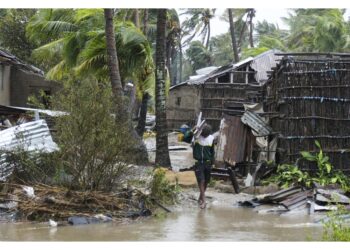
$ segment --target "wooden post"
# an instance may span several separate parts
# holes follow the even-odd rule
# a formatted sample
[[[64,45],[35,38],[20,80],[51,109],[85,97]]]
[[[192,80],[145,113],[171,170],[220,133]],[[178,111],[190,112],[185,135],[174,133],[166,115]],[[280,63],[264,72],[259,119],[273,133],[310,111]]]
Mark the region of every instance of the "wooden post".
[[[230,179],[236,194],[238,194],[240,191],[238,182],[236,178],[235,174],[229,165],[225,162],[225,166],[230,177]]]
[[[245,83],[248,84],[248,75],[250,74],[246,73],[245,78]],[[249,72],[249,65],[247,65],[246,68],[246,72]]]

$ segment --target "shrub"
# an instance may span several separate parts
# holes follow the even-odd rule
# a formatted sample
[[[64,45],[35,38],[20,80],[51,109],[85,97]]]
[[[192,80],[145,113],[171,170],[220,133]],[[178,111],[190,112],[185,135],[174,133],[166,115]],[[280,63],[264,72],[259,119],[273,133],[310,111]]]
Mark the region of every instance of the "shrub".
[[[350,241],[350,228],[349,224],[346,224],[344,217],[348,217],[349,213],[343,208],[345,207],[338,206],[338,211],[334,211],[329,213],[328,212],[329,220],[325,222],[323,222],[323,232],[322,239],[325,241]]]
[[[294,184],[299,184],[310,188],[311,182],[316,182],[323,186],[330,184],[339,184],[343,190],[348,191],[350,190],[350,181],[348,177],[344,175],[341,171],[335,171],[332,165],[329,161],[329,157],[324,154],[320,144],[318,141],[315,141],[315,145],[319,148],[319,152],[312,154],[306,151],[301,151],[302,158],[308,161],[316,162],[317,166],[316,174],[312,175],[299,169],[298,165],[289,164],[285,164],[279,165],[275,174],[265,181],[265,183],[271,182],[276,183],[282,187],[288,187]]]
[[[157,201],[164,204],[174,204],[177,200],[177,195],[179,190],[178,185],[171,185],[165,176],[165,169],[161,168],[156,168],[153,173],[153,179],[152,179],[150,187],[151,191],[151,198],[155,199]]]
[[[85,190],[104,190],[109,191],[118,181],[122,177],[127,174],[127,163],[134,157],[132,149],[134,145],[134,139],[129,130],[123,123],[118,121],[118,115],[114,116],[115,112],[115,105],[112,98],[112,92],[109,85],[102,84],[93,79],[87,79],[83,81],[69,81],[64,88],[53,100],[53,105],[54,109],[68,112],[69,115],[59,117],[56,122],[57,133],[56,137],[60,150],[62,165],[60,171],[72,177],[71,187],[74,187]]]

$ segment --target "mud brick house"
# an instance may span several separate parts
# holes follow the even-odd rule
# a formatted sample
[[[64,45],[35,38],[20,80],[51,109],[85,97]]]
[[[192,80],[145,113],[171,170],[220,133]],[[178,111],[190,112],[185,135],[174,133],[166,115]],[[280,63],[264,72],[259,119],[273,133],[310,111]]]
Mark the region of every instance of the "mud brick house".
[[[58,83],[51,81],[46,80],[42,71],[39,69],[22,61],[15,56],[3,50],[0,50],[0,105],[10,106],[14,106],[27,107],[28,97],[32,95],[38,95],[40,90],[42,90],[48,95],[52,94],[59,89]]]

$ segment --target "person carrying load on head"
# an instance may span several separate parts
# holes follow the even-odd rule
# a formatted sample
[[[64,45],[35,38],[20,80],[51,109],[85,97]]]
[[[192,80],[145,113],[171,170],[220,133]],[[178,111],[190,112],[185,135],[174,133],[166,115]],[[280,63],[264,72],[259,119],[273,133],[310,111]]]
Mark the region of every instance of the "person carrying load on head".
[[[194,141],[192,142],[193,146],[193,156],[196,161],[194,168],[197,181],[200,193],[199,199],[198,201],[201,209],[206,207],[205,192],[210,181],[211,175],[211,169],[214,162],[214,137],[211,133],[211,126],[207,124],[204,124],[198,137],[194,137]]]

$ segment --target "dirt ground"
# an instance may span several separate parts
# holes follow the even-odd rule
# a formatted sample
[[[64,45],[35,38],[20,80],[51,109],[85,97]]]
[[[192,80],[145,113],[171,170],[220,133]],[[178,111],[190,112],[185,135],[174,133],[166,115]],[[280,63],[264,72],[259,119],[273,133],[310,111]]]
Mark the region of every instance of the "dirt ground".
[[[198,191],[196,179],[193,171],[178,172],[182,169],[188,168],[194,165],[194,160],[192,156],[192,149],[190,144],[183,142],[178,142],[178,133],[174,132],[169,134],[168,138],[169,146],[169,152],[172,166],[172,170],[166,170],[166,177],[171,184],[177,182],[181,188],[180,201],[180,206],[187,206],[192,207],[197,206]],[[247,193],[235,194],[232,185],[227,181],[216,180],[212,182],[212,187],[209,187],[206,193],[208,206],[212,206],[231,207],[237,204],[239,201],[251,199],[253,198],[253,193],[258,193],[257,190],[252,190],[246,189]],[[155,157],[155,137],[150,137],[145,140],[145,142],[149,155],[149,159],[151,163],[154,163]],[[171,150],[176,149],[178,150]]]

